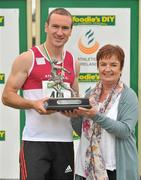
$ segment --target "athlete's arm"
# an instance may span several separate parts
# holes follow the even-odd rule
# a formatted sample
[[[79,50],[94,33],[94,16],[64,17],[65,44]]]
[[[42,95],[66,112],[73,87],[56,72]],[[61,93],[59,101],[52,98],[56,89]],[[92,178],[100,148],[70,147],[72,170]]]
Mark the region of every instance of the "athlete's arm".
[[[23,85],[28,76],[29,69],[31,68],[32,62],[32,55],[31,51],[27,51],[18,56],[15,60],[12,66],[11,72],[6,83],[4,90],[3,89],[2,100],[3,104],[4,104],[11,107],[19,109],[34,109],[41,114],[47,113],[47,111],[43,108],[43,104],[45,100],[46,99],[39,100],[33,101],[35,100],[29,100],[24,98],[19,95],[19,91]]]

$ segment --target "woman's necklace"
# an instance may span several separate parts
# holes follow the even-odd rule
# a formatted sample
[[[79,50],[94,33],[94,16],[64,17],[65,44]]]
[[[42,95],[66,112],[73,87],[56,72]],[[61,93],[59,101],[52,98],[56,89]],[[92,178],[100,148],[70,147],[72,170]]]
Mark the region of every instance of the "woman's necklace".
[[[108,95],[108,99],[107,97],[105,102],[104,100],[104,108],[105,106],[104,111],[105,113],[106,109],[108,106],[112,98],[113,94],[114,94],[119,82],[119,79],[116,83],[111,89]],[[102,111],[101,109],[100,111]]]

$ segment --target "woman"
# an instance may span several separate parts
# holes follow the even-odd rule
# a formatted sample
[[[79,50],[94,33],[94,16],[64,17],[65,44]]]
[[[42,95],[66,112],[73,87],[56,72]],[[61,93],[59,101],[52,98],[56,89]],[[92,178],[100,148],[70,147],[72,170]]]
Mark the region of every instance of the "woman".
[[[78,180],[109,180],[139,180],[138,171],[138,165],[136,144],[135,137],[135,127],[137,122],[138,116],[138,102],[137,97],[135,93],[132,89],[127,87],[120,79],[124,63],[124,53],[122,49],[118,46],[108,44],[104,46],[98,51],[96,59],[97,59],[97,67],[99,71],[100,80],[95,87],[85,96],[89,97],[89,100],[92,107],[91,109],[79,108],[78,110],[74,110],[73,115],[76,116],[72,118],[72,125],[74,129],[80,136],[81,133],[81,138],[77,154],[76,163],[76,174],[75,179]]]

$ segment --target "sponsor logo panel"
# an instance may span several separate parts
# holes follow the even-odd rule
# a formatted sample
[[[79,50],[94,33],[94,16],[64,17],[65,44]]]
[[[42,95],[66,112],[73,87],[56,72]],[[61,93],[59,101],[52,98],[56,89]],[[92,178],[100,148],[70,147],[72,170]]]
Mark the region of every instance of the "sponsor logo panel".
[[[73,21],[74,25],[97,25],[106,26],[110,26],[115,25],[116,18],[115,15],[93,15],[95,16],[86,15],[82,16],[76,15],[77,16],[73,16]]]
[[[4,130],[0,130],[0,141],[5,141],[5,136],[6,134]]]
[[[5,82],[5,74],[4,73],[0,73],[0,84],[4,84]]]
[[[99,81],[99,73],[80,73],[79,76],[79,82],[95,82]]]
[[[0,26],[4,26],[4,16],[0,16]]]

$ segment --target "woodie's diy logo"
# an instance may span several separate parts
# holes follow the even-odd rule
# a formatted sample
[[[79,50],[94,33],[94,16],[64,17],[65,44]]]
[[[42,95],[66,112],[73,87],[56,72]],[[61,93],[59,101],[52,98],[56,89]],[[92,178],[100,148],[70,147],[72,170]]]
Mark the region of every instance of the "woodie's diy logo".
[[[95,82],[99,81],[99,73],[80,73],[79,78],[79,82]]]
[[[5,141],[5,132],[6,131],[2,130],[0,132],[0,141]]]
[[[82,16],[76,15],[78,16],[73,16],[73,21],[74,25],[99,25],[108,26],[115,25],[116,17],[115,15],[97,15],[93,16],[89,15],[85,16],[87,15]]]
[[[4,84],[5,80],[5,74],[1,73],[0,74],[0,84]]]
[[[4,26],[4,16],[0,16],[0,26]]]

